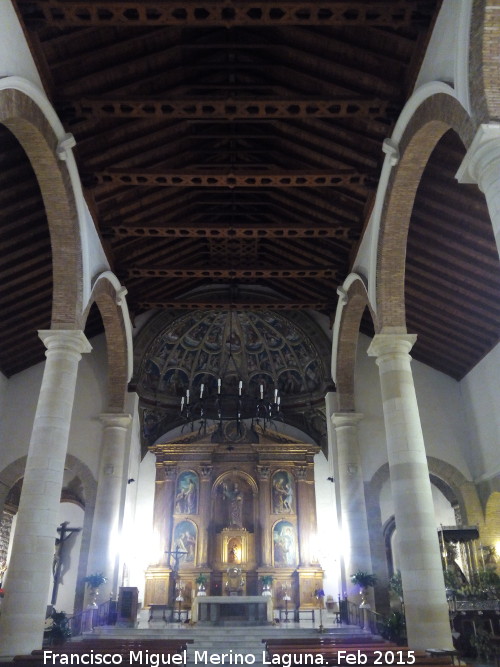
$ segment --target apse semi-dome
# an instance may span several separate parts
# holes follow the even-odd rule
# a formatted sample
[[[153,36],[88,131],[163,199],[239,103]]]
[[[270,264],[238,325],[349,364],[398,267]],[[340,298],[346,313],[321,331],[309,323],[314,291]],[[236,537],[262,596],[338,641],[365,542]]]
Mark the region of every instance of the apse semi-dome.
[[[199,396],[203,384],[204,396],[216,394],[220,378],[223,391],[237,393],[241,381],[243,394],[258,397],[262,387],[265,395],[270,396],[278,389],[287,422],[296,424],[300,412],[300,428],[307,430],[310,422],[314,422],[316,407],[322,408],[325,391],[332,387],[328,376],[330,344],[324,333],[312,319],[300,312],[280,313],[269,311],[224,311],[189,311],[174,317],[163,314],[150,320],[136,339],[136,350],[134,387],[141,398],[146,439],[150,441],[157,432],[158,421],[162,421],[162,428],[175,427],[179,422],[181,401],[188,389],[192,398]]]

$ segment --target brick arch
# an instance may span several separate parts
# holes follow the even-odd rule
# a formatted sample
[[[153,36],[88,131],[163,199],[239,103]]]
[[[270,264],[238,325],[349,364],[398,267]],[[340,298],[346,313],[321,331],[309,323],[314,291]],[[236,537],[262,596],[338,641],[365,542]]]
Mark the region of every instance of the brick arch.
[[[474,116],[478,123],[486,123],[492,120],[500,120],[500,74],[499,70],[500,52],[500,10],[497,0],[474,0],[472,9],[470,54],[469,61],[469,84],[471,100]]]
[[[365,307],[369,307],[372,318],[375,322],[375,316],[369,304],[367,290],[361,278],[357,278],[350,285],[346,293],[347,303],[343,308],[339,328],[336,356],[336,375],[335,379],[339,412],[355,411],[354,379],[357,345],[359,334],[360,323]]]
[[[35,102],[27,95],[13,88],[0,90],[0,122],[12,132],[20,143],[29,159],[39,185],[44,203],[51,241],[53,281],[52,328],[61,329],[80,328],[82,307],[83,281],[81,242],[77,209],[66,161],[57,159],[57,149],[59,140],[47,119]]]
[[[85,322],[93,302],[97,305],[103,321],[105,332],[108,361],[108,404],[107,409],[113,412],[124,412],[128,379],[128,343],[123,311],[119,304],[122,295],[118,294],[115,285],[105,276],[99,278],[94,286],[91,297],[84,313]]]
[[[406,248],[409,225],[417,189],[422,175],[431,153],[443,135],[450,129],[455,130],[460,137],[466,150],[474,137],[475,127],[464,109],[456,99],[443,93],[438,93],[425,99],[417,109],[404,131],[399,144],[400,159],[392,171],[384,200],[377,252],[377,297],[378,333],[383,330],[387,333],[406,333],[404,290]]]
[[[435,457],[427,456],[427,460],[431,482],[439,489],[452,504],[456,503],[460,510],[463,524],[475,524],[482,525],[483,517],[479,497],[473,482],[469,481],[455,466]],[[375,473],[367,484],[370,496],[374,501],[379,502],[380,494],[383,486],[389,479],[389,464],[385,462]],[[436,478],[440,479],[441,483],[436,484]]]

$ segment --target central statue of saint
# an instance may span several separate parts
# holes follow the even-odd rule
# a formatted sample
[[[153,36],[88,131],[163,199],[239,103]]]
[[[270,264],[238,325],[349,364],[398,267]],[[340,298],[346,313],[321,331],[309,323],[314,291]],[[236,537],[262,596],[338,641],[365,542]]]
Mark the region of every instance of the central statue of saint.
[[[230,528],[243,528],[243,495],[239,487],[238,482],[224,482],[222,485],[222,494],[223,500],[227,502],[228,506],[228,519]]]

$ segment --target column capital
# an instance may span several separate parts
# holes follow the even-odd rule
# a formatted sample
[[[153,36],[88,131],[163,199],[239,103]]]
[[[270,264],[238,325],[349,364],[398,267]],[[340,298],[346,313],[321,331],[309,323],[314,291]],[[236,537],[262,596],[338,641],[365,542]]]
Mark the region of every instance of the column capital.
[[[103,427],[108,427],[121,428],[126,429],[130,424],[132,420],[132,415],[125,413],[101,413],[99,416],[99,420],[103,423]]]
[[[82,354],[90,352],[92,347],[82,330],[63,330],[51,329],[49,330],[39,330],[38,335],[45,345],[48,351],[59,349],[64,349],[70,352]]]
[[[268,481],[270,478],[270,467],[267,465],[258,465],[256,466],[259,479],[259,480],[264,481]]]
[[[362,413],[350,412],[340,412],[338,413],[333,413],[331,416],[331,420],[335,427],[342,427],[355,426],[362,420],[364,416]]]
[[[417,334],[390,333],[392,334],[376,334],[373,339],[367,351],[367,355],[379,358],[385,356],[391,356],[408,355],[417,340]]]
[[[485,171],[492,167],[499,167],[500,163],[500,123],[480,124],[472,142],[462,162],[456,175],[457,180],[461,183],[477,183],[482,191],[484,189],[481,184]],[[498,168],[496,175],[498,178]]]

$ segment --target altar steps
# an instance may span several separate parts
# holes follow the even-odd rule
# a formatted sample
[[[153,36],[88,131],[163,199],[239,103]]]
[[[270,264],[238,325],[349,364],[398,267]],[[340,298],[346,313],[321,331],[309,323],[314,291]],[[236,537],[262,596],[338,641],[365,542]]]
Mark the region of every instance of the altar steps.
[[[318,636],[318,630],[312,627],[298,627],[298,624],[259,626],[241,626],[237,625],[215,626],[191,626],[187,624],[159,624],[154,622],[155,627],[122,628],[118,627],[108,627],[98,628],[91,636],[134,639],[172,638],[193,640],[193,644],[189,644],[187,665],[218,664],[252,664],[258,667],[262,666],[265,647],[261,639],[282,638],[302,638]],[[368,634],[357,626],[335,626],[326,628],[326,632],[340,638],[350,637]],[[221,658],[226,653],[226,659]],[[214,656],[213,663],[210,657]]]

